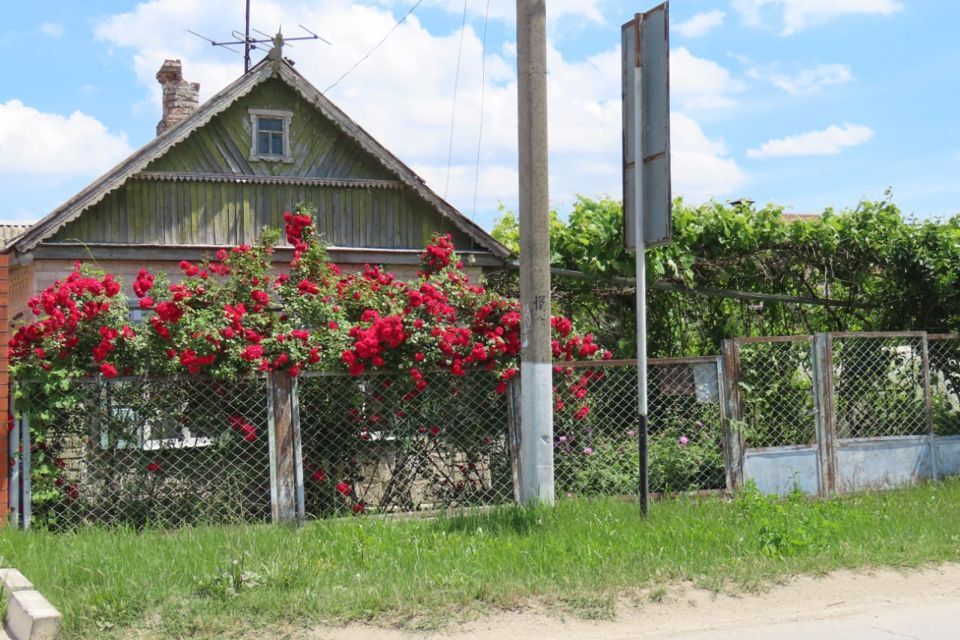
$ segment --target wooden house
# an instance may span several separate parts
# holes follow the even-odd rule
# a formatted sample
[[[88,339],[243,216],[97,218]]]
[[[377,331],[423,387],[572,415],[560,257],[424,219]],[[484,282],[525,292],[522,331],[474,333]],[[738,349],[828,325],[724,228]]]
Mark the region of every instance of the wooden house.
[[[451,234],[470,271],[503,265],[509,251],[428,187],[420,177],[316,89],[283,58],[281,38],[264,60],[203,104],[198,101],[199,85],[183,81],[180,60],[167,60],[156,76],[163,88],[163,116],[154,139],[36,223],[3,244],[0,261],[0,425],[8,422],[7,342],[12,327],[28,317],[28,299],[71,271],[74,260],[96,262],[101,269],[119,275],[129,288],[141,267],[179,276],[178,262],[210,256],[220,247],[257,242],[263,227],[282,227],[282,213],[303,202],[315,206],[317,229],[329,245],[331,259],[344,269],[361,268],[364,263],[384,264],[402,277],[416,271],[420,252],[435,231]],[[6,502],[6,456],[0,456],[0,509]],[[291,249],[280,247],[274,257],[280,263],[289,262]]]

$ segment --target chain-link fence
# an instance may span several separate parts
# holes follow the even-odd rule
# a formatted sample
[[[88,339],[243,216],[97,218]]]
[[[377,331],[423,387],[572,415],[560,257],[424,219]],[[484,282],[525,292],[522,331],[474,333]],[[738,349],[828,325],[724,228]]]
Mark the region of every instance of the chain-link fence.
[[[928,431],[924,383],[924,335],[918,334],[876,335],[833,334],[833,349],[835,416],[836,435],[840,438],[867,438],[924,434]]]
[[[270,513],[270,487],[266,388],[263,380],[248,380],[220,383],[194,378],[169,379],[84,379],[68,381],[61,386],[21,383],[16,404],[21,429],[30,429],[29,477],[33,524],[59,529],[88,524],[124,524],[134,526],[177,526],[205,522],[245,522],[266,520]]]
[[[735,341],[738,354],[738,369],[735,380],[740,400],[740,427],[745,447],[758,448],[809,444],[815,441],[815,421],[812,366],[811,361],[812,336],[789,336],[769,338],[745,338]]]
[[[298,380],[298,397],[306,516],[313,518],[352,512],[399,512],[462,506],[499,504],[513,501],[514,493],[508,429],[508,393],[497,393],[498,381],[487,372],[458,377],[443,373],[426,374],[427,385],[420,392],[409,375],[391,374],[352,377],[344,375],[305,375]]]
[[[929,335],[928,348],[930,368],[932,416],[935,435],[940,436],[960,435],[960,335]]]
[[[639,456],[636,361],[574,363],[554,368],[555,387],[567,385],[584,390],[589,413],[580,419],[574,411],[556,411],[554,419],[555,447],[554,458],[557,495],[631,495],[637,493],[639,480]],[[649,486],[653,493],[662,493],[724,489],[726,485],[722,440],[719,371],[717,357],[650,360],[648,371]]]
[[[138,527],[260,521],[304,516],[314,518],[355,513],[389,513],[507,503],[515,500],[516,448],[519,438],[519,376],[507,388],[486,371],[459,377],[440,372],[413,379],[408,372],[363,375],[305,374],[293,385],[266,378],[220,382],[194,377],[158,379],[79,379],[58,385],[20,384],[16,399],[17,427],[31,436],[14,469],[30,485],[27,492],[14,479],[10,489],[32,507],[33,524],[54,528],[121,523]],[[887,436],[920,435],[960,435],[960,337],[901,334],[822,334],[816,338],[833,368],[812,356],[812,336],[736,339],[724,359],[712,357],[651,360],[648,371],[649,481],[653,494],[722,490],[744,477],[744,455],[776,453],[772,448],[816,444],[818,429],[846,447]],[[554,429],[556,494],[566,496],[635,494],[640,480],[636,362],[630,361],[562,363],[554,367],[555,402]],[[941,442],[941,466],[949,472],[953,444]],[[819,454],[828,466],[836,467],[836,452],[825,446]]]

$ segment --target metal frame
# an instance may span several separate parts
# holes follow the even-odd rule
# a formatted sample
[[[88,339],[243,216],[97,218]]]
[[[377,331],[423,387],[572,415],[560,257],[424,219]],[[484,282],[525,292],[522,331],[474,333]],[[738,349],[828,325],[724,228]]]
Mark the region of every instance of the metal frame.
[[[8,452],[10,463],[8,488],[9,506],[10,510],[9,521],[13,527],[18,528],[20,523],[20,458],[18,449],[20,445],[20,422],[16,415],[15,408],[11,400],[11,412],[14,417],[12,429],[8,436]],[[13,395],[15,396],[15,389]]]

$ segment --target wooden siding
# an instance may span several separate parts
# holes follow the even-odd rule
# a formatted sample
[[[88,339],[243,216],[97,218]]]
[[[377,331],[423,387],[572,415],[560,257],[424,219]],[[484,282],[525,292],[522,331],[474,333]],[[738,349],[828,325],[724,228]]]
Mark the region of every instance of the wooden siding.
[[[456,246],[464,250],[484,249],[414,191],[406,187],[371,154],[361,148],[286,83],[270,78],[147,166],[144,172],[174,172],[183,177],[166,180],[129,178],[125,184],[58,231],[47,243],[65,242],[182,245],[231,245],[256,242],[263,227],[282,227],[282,212],[304,202],[317,208],[317,228],[327,243],[335,246],[398,249],[421,249],[434,232],[452,233]],[[292,110],[291,134],[294,162],[249,161],[250,127],[248,108]],[[226,178],[233,175],[299,178],[393,181],[394,189],[302,184],[259,184]],[[192,175],[213,176],[212,180],[198,181],[182,179]]]
[[[287,84],[277,79],[270,79],[255,87],[251,92],[162,156],[149,164],[146,170],[268,176],[288,176],[330,178],[396,179],[373,155],[364,151],[340,129],[322,115]],[[290,145],[293,162],[250,161],[251,126],[248,112],[249,108],[287,110],[293,113],[290,128]]]
[[[65,242],[186,245],[230,245],[255,242],[264,227],[282,228],[282,213],[303,201],[317,208],[317,228],[327,243],[337,246],[395,249],[418,249],[424,246],[433,232],[452,233],[455,245],[462,250],[485,250],[411,190],[339,188],[315,186],[188,182],[162,182],[131,179],[126,184],[59,231],[48,243]]]

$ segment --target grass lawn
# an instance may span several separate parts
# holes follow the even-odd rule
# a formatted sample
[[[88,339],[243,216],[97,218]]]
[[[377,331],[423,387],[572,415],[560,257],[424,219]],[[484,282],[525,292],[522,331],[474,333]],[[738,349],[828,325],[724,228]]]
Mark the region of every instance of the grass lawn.
[[[711,589],[750,590],[795,573],[820,573],[839,568],[906,566],[960,560],[960,480],[905,490],[814,502],[798,497],[776,503],[749,492],[732,501],[679,499],[652,504],[650,521],[643,522],[633,504],[610,500],[566,500],[553,509],[509,509],[426,520],[385,520],[362,517],[312,523],[299,530],[264,526],[194,528],[171,532],[89,529],[70,534],[0,530],[1,564],[19,568],[65,614],[64,638],[96,638],[138,633],[138,637],[228,637],[273,623],[295,628],[322,621],[374,620],[385,624],[433,625],[533,600],[581,616],[610,616],[619,596],[647,589],[652,598],[665,586],[685,579]]]

